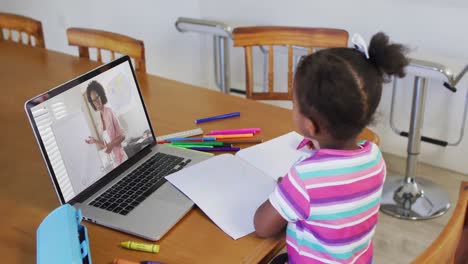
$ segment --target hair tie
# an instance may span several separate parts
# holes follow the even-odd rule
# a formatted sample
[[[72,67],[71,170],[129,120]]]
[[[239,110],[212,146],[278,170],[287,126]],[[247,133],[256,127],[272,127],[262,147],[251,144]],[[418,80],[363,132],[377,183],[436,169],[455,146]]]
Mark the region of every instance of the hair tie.
[[[369,55],[366,42],[365,41],[362,37],[362,36],[356,33],[352,35],[351,41],[355,49],[361,53],[367,58],[365,59],[369,59]]]

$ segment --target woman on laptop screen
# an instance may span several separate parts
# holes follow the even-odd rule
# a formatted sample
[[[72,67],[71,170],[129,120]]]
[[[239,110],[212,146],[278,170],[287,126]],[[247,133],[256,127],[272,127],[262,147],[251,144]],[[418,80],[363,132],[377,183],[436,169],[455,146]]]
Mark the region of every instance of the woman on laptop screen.
[[[106,153],[113,156],[114,164],[116,167],[128,158],[121,143],[125,140],[125,134],[115,114],[110,107],[106,106],[108,100],[103,87],[98,81],[91,81],[88,85],[86,91],[87,100],[95,111],[99,111],[100,121],[98,126],[102,141],[91,136],[84,141],[88,144],[95,144],[102,148],[104,148]]]

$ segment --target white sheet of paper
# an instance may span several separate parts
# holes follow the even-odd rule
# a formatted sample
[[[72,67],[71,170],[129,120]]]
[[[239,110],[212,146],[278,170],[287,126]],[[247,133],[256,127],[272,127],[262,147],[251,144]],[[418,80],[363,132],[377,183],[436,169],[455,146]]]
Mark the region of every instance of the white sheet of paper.
[[[226,233],[234,239],[240,238],[254,231],[253,220],[256,209],[265,201],[275,188],[276,184],[274,180],[246,162],[230,154],[219,155],[175,173],[165,178],[174,185],[198,205],[198,207],[208,215],[212,221]]]
[[[236,153],[237,156],[251,164],[276,180],[277,179],[284,176],[289,170],[294,163],[303,157],[308,157],[314,152],[306,147],[299,150],[295,150],[301,141],[302,141],[303,137],[294,131],[268,141],[242,150]]]

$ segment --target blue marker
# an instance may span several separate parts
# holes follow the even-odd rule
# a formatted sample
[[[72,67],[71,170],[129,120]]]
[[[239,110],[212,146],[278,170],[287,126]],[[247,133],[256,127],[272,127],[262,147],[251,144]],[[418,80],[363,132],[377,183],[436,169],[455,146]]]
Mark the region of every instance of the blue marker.
[[[199,142],[212,141],[216,141],[216,137],[198,137],[196,138],[168,138],[163,141],[167,141],[170,142],[179,141],[188,141]]]
[[[222,119],[227,118],[240,116],[240,112],[232,112],[234,113],[230,113],[216,116],[204,118],[195,120],[196,125],[197,124],[210,121]]]

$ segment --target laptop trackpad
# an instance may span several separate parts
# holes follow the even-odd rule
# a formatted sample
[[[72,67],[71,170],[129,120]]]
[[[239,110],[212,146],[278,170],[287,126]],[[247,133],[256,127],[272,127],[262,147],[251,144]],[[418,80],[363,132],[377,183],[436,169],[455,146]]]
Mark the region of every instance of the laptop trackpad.
[[[165,203],[169,203],[175,205],[180,205],[184,207],[188,205],[189,204],[193,205],[193,202],[186,196],[169,182],[168,182],[163,185],[150,196],[151,200],[156,199],[164,202]]]

